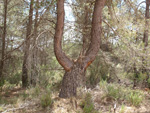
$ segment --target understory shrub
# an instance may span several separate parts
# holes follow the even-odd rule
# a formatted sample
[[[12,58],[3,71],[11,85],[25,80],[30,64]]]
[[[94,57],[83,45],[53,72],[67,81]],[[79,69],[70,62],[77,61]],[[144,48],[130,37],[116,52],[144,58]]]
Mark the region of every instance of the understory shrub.
[[[100,81],[100,86],[101,88],[104,92],[104,97],[102,98],[107,97],[108,97],[118,101],[120,100],[124,100],[129,103],[133,105],[134,106],[139,106],[142,101],[144,98],[144,96],[141,91],[130,89],[132,88],[125,88],[124,86],[120,86],[117,84],[109,84],[105,81]]]
[[[49,107],[47,106],[51,107],[53,102],[51,95],[51,92],[50,91],[46,91],[46,93],[42,94],[40,100],[41,106],[44,108]]]
[[[83,113],[97,113],[97,112],[94,107],[94,103],[93,103],[91,94],[89,93],[88,92],[85,96],[85,97],[81,104],[81,107],[83,107]]]

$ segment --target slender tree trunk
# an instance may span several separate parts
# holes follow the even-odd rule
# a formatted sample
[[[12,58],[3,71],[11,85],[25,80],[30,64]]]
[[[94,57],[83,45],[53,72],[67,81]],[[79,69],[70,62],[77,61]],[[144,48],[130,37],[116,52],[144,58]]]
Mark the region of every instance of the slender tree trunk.
[[[143,39],[144,47],[144,53],[146,53],[146,50],[148,49],[146,49],[148,45],[148,38],[149,24],[148,25],[149,21],[148,23],[149,16],[149,12],[150,0],[146,0],[146,4],[145,17],[145,27]],[[145,67],[145,60],[143,57],[143,70],[142,68],[143,73],[146,71],[144,67]]]
[[[38,30],[37,32],[38,26],[38,11],[39,7],[38,9],[39,5],[39,0],[36,0],[36,13],[35,17],[34,30],[34,38],[32,44],[32,55],[31,59],[32,57],[31,64],[31,80],[30,81],[31,85],[35,86],[38,81],[39,76],[38,75],[38,61],[37,57],[38,59],[37,52],[37,47],[36,42],[37,34]]]
[[[67,98],[69,97],[76,96],[76,91],[78,86],[80,86],[83,82],[83,74],[88,66],[93,62],[100,48],[100,40],[101,32],[102,14],[102,10],[106,1],[107,0],[96,0],[94,8],[94,11],[92,21],[91,38],[91,42],[89,47],[84,57],[79,57],[77,61],[75,62],[74,62],[68,58],[62,50],[61,42],[62,40],[64,24],[64,0],[58,0],[57,3],[57,17],[56,30],[54,40],[54,50],[56,57],[58,61],[64,68],[66,72],[63,78],[61,90],[59,96],[63,98]]]
[[[27,87],[28,85],[29,70],[29,66],[28,68],[29,62],[29,56],[30,42],[31,33],[32,27],[32,23],[33,9],[33,4],[34,0],[31,0],[30,5],[29,16],[27,28],[26,37],[25,42],[25,46],[24,53],[25,51],[24,56],[23,62],[22,73],[22,87]]]
[[[145,45],[146,48],[148,45],[148,33],[149,29],[148,31],[149,26],[148,22],[149,23],[148,21],[149,17],[149,12],[150,0],[146,0],[146,5],[145,18],[145,28],[144,33],[143,42]]]
[[[3,75],[4,63],[5,49],[5,44],[6,36],[7,30],[6,32],[7,26],[7,10],[8,0],[4,0],[4,20],[3,29],[2,42],[2,52],[1,56],[0,69],[0,80],[4,81],[3,80]]]
[[[149,25],[149,20],[148,22],[149,16],[149,12],[150,0],[146,0],[146,4],[145,17],[145,27],[143,39],[144,47],[144,54],[147,54],[148,40]],[[143,64],[142,73],[145,73],[147,75],[144,85],[145,83],[145,88],[147,85],[147,84],[149,77],[148,70],[146,69],[147,67],[147,60],[146,59],[148,58],[143,58]]]

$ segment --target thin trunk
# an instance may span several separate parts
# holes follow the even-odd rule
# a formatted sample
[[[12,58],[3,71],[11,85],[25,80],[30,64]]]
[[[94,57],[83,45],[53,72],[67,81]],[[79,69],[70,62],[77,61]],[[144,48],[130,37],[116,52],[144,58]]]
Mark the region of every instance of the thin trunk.
[[[28,68],[29,62],[29,56],[30,42],[31,33],[32,27],[32,23],[33,9],[33,4],[34,0],[31,0],[30,4],[29,17],[28,22],[26,35],[25,44],[25,48],[24,53],[25,51],[24,56],[23,62],[22,73],[22,87],[27,87],[28,85],[29,70],[29,66]]]
[[[35,17],[34,32],[34,38],[32,44],[33,42],[32,49],[32,55],[31,59],[32,57],[31,64],[32,62],[31,67],[32,65],[31,70],[31,80],[30,81],[31,85],[35,86],[38,81],[38,61],[37,57],[38,59],[37,52],[37,47],[36,42],[37,34],[38,30],[37,32],[38,26],[38,15],[39,17],[38,11],[39,7],[38,9],[39,5],[39,0],[36,0],[36,13]]]
[[[146,53],[146,50],[148,49],[146,49],[148,45],[148,33],[149,29],[148,31],[149,25],[148,26],[149,21],[148,23],[149,15],[149,10],[150,0],[146,0],[146,4],[145,17],[145,28],[143,37],[144,49],[144,53]],[[144,73],[146,71],[145,68],[146,65],[144,64],[146,64],[145,61],[146,63],[145,58],[143,58],[143,67],[142,72]]]
[[[149,16],[149,12],[150,0],[146,0],[146,5],[145,18],[145,29],[144,33],[143,42],[145,45],[145,49],[148,45],[148,28],[149,24],[148,26],[149,21],[148,23]]]
[[[82,36],[83,36],[82,39],[83,42],[82,47],[82,51],[80,53],[80,57],[84,57],[87,49],[89,45],[88,44],[88,40],[89,42],[90,35],[88,29],[89,31],[88,26],[90,22],[91,24],[90,16],[89,18],[90,14],[89,13],[91,12],[88,11],[88,7],[86,4],[85,6],[84,13],[85,11],[84,20],[84,24]],[[88,0],[86,0],[86,3],[88,3]]]
[[[7,10],[8,0],[4,0],[4,20],[3,29],[2,42],[2,52],[1,56],[0,69],[0,80],[4,81],[3,80],[3,76],[4,62],[5,50],[5,46],[6,42],[5,44],[6,36],[7,30],[6,32],[7,26]]]
[[[144,47],[144,54],[147,54],[148,40],[149,25],[149,20],[148,22],[149,16],[149,12],[150,0],[146,0],[146,5],[145,18],[145,27],[143,39]],[[144,83],[146,88],[148,82],[149,76],[147,69],[146,70],[147,65],[147,61],[145,60],[148,58],[143,58],[143,64],[142,73],[145,73],[147,76],[145,82]]]

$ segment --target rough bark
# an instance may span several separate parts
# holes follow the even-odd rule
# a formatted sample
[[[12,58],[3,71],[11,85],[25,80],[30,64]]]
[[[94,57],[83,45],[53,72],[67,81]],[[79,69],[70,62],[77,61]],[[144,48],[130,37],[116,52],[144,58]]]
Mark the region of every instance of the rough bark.
[[[65,16],[64,7],[64,0],[58,0],[57,3],[57,17],[56,30],[54,40],[54,49],[55,55],[58,61],[62,66],[62,68],[63,66],[65,70],[70,70],[73,65],[73,63],[65,54],[62,49],[61,42],[62,44],[62,39],[64,27],[64,14]]]
[[[28,85],[28,80],[29,74],[28,76],[29,72],[28,66],[29,62],[29,55],[30,43],[30,39],[32,27],[32,23],[33,9],[33,4],[34,0],[31,0],[30,4],[29,17],[27,27],[26,37],[25,42],[24,57],[23,61],[22,74],[22,87],[27,87]]]
[[[149,24],[148,26],[149,21],[148,23],[149,16],[149,12],[150,0],[146,0],[146,5],[145,18],[145,29],[144,33],[143,42],[145,45],[146,48],[148,45],[148,28]]]
[[[145,27],[143,39],[144,47],[144,53],[147,54],[148,39],[149,25],[149,20],[148,22],[149,16],[149,12],[150,0],[146,0],[146,4],[145,17]],[[147,75],[144,85],[145,83],[145,87],[147,87],[147,85],[149,77],[148,70],[145,68],[147,67],[147,63],[146,58],[143,58],[143,64],[142,73],[145,73]]]
[[[59,96],[63,98],[67,98],[69,97],[76,96],[76,93],[77,87],[83,83],[84,73],[86,69],[92,62],[95,58],[100,48],[100,38],[101,32],[102,14],[102,10],[106,1],[107,0],[96,0],[94,8],[94,11],[92,19],[92,23],[91,38],[91,43],[89,48],[87,52],[86,51],[86,56],[84,56],[84,58],[79,57],[77,61],[76,62],[72,62],[65,54],[62,50],[61,42],[62,40],[64,25],[64,0],[58,0],[57,3],[57,17],[56,30],[54,40],[54,51],[57,59],[59,63],[63,66],[66,71],[64,76],[63,78],[61,90]]]
[[[4,0],[4,20],[3,29],[2,42],[2,52],[1,56],[0,69],[0,80],[3,80],[3,73],[4,63],[5,49],[5,44],[6,34],[7,30],[6,32],[7,26],[7,10],[8,0]]]
[[[83,81],[84,79],[82,78],[84,74],[84,72],[81,68],[80,66],[81,66],[80,64],[76,63],[75,63],[70,71],[66,71],[64,76],[63,79],[61,89],[59,96],[59,97],[64,98],[66,98],[76,96],[77,90],[76,92],[77,88],[77,87],[81,86],[83,83],[82,79]]]
[[[81,51],[79,56],[82,57],[84,57],[87,49],[89,45],[89,43],[88,43],[90,39],[89,40],[90,36],[89,30],[91,29],[88,29],[89,22],[90,24],[91,22],[89,15],[90,17],[90,13],[87,5],[85,5],[84,12],[85,12],[84,15],[84,19],[83,24],[84,22],[84,27],[81,29],[83,30],[82,37],[82,43],[83,41],[82,47],[82,51]],[[86,3],[88,3],[88,0],[85,0]]]
[[[144,49],[144,53],[146,53],[148,44],[148,35],[149,29],[148,31],[149,27],[148,23],[150,22],[148,22],[149,16],[149,12],[150,0],[146,0],[146,4],[145,17],[145,28],[143,37]],[[143,60],[143,64],[142,73],[145,73],[146,71],[145,67],[146,65],[146,61],[144,57]]]
[[[105,4],[106,0],[96,0],[95,3],[93,15],[92,19],[92,23],[91,36],[91,42],[89,48],[86,53],[84,58],[83,59],[83,68],[87,68],[94,60],[100,48],[100,39],[101,41],[100,37],[101,33],[102,28],[101,30],[102,16],[102,11]]]
[[[32,58],[31,63],[31,76],[30,80],[31,78],[30,83],[31,85],[35,86],[38,81],[38,77],[39,79],[38,74],[39,76],[38,71],[38,65],[37,52],[37,48],[36,41],[38,29],[38,15],[39,17],[38,11],[39,7],[38,9],[39,5],[39,0],[36,0],[36,13],[35,17],[34,30],[34,37],[32,43],[32,52],[31,50],[32,53],[31,60]]]

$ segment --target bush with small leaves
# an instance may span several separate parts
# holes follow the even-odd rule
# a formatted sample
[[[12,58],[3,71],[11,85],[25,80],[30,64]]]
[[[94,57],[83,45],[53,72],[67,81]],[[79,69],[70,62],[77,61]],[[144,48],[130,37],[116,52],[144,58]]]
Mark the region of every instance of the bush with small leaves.
[[[44,94],[43,94],[40,99],[41,103],[40,101],[42,107],[45,108],[52,105],[53,101],[51,95],[51,94],[52,93],[48,92]]]
[[[93,100],[92,102],[92,97],[90,93],[87,93],[85,97],[80,106],[83,107],[83,113],[97,113],[97,112],[94,107]]]
[[[135,106],[139,106],[143,99],[143,94],[140,92],[136,91],[132,91],[128,94],[127,99],[131,104]]]

